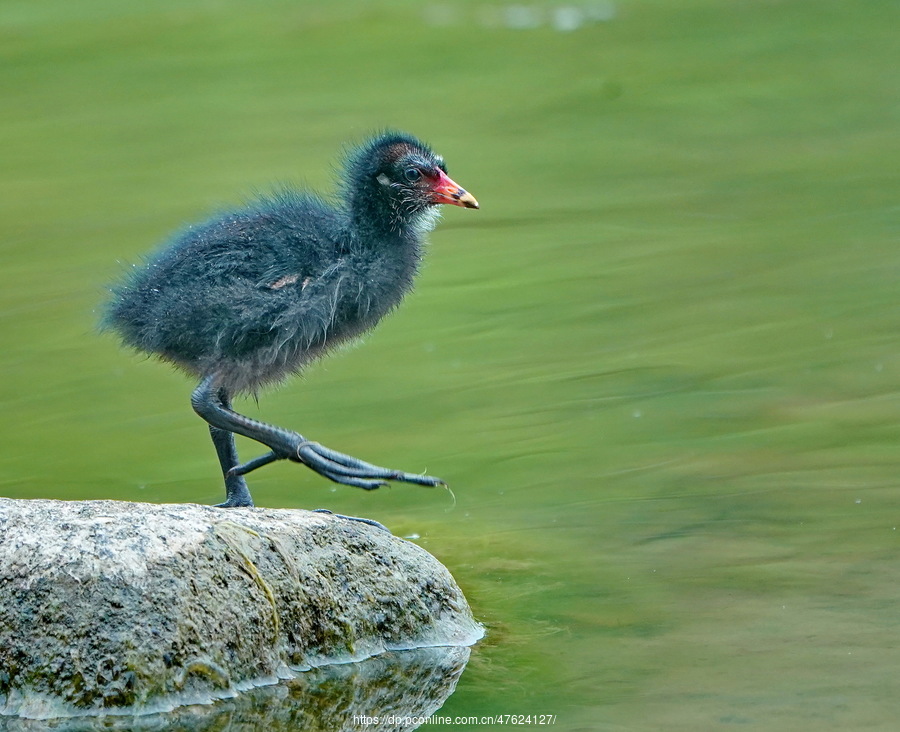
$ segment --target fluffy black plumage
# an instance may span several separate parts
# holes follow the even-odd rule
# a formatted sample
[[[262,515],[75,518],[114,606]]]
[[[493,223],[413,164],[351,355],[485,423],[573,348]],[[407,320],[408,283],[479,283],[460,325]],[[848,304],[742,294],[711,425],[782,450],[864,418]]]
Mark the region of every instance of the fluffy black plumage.
[[[125,344],[160,357],[202,379],[192,399],[195,410],[209,422],[226,479],[227,505],[252,505],[242,474],[273,460],[285,458],[302,462],[330,479],[371,489],[390,479],[433,485],[439,480],[378,468],[312,443],[295,433],[251,420],[231,410],[230,399],[236,393],[253,392],[298,370],[333,347],[370,329],[410,291],[420,260],[423,238],[436,222],[436,203],[478,208],[476,200],[447,177],[443,160],[422,142],[405,133],[387,132],[353,150],[344,162],[339,199],[332,205],[310,193],[286,189],[186,229],[115,288],[104,318],[105,326],[118,332]],[[235,431],[267,445],[272,453],[240,466],[232,441]]]

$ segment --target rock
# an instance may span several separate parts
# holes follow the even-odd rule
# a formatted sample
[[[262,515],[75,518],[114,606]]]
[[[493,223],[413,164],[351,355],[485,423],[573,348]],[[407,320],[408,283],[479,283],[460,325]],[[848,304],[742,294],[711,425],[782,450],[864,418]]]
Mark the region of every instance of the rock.
[[[296,676],[298,671],[368,658],[388,650],[471,645],[484,633],[448,571],[425,550],[376,526],[328,514],[297,510],[225,509],[195,505],[162,505],[108,501],[74,502],[0,499],[0,713],[38,719],[100,713],[151,713],[234,696],[237,692]]]

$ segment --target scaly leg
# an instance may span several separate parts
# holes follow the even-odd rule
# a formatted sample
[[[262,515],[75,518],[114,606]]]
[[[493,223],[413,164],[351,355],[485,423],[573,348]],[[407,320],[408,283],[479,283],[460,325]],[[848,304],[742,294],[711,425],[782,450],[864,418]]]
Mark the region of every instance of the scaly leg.
[[[209,429],[220,463],[225,481],[226,493],[226,502],[217,505],[221,507],[246,507],[254,505],[246,482],[241,474],[233,473],[232,470],[240,464],[233,433],[210,424]],[[221,405],[226,408],[231,408],[230,397],[227,391],[223,388],[218,391],[216,397]]]
[[[383,468],[330,449],[309,440],[297,433],[244,416],[231,409],[227,393],[216,384],[216,374],[205,378],[195,390],[191,398],[193,408],[211,427],[229,433],[240,434],[269,447],[271,452],[241,465],[232,465],[226,472],[226,490],[229,478],[238,479],[251,471],[276,460],[287,459],[301,463],[323,476],[335,482],[370,490],[386,485],[388,481],[398,481],[432,487],[446,484],[438,478]],[[227,443],[223,451],[219,452],[224,471],[226,463],[236,459],[236,453],[229,452]],[[241,496],[238,483],[234,483],[236,499]],[[231,493],[227,493],[226,505],[248,505],[230,503]]]

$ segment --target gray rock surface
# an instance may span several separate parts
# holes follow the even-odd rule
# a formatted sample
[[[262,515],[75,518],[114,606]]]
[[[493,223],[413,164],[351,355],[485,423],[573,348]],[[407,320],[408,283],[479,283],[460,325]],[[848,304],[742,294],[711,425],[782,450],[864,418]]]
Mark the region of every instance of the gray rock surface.
[[[374,526],[330,515],[299,510],[225,509],[188,504],[164,505],[103,501],[75,502],[0,499],[0,713],[38,719],[110,712],[147,713],[234,696],[237,692],[295,676],[297,672],[330,664],[357,661],[389,650],[470,645],[484,634],[449,572],[425,550]]]

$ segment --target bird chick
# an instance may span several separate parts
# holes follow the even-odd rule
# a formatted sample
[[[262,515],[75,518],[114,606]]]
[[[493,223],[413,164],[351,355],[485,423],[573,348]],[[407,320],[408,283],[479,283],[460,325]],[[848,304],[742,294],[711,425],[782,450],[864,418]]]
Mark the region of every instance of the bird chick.
[[[478,209],[476,199],[448,177],[443,159],[414,136],[386,131],[350,152],[344,162],[338,199],[333,204],[312,193],[287,188],[183,230],[115,288],[105,311],[104,326],[117,332],[126,345],[172,363],[201,381],[190,398],[194,409],[208,424],[225,479],[226,497],[223,507],[253,506],[244,475],[280,458],[295,461],[336,482],[370,490],[394,481],[430,486],[444,484],[439,478],[382,468],[320,445],[295,432],[243,416],[231,407],[234,394],[253,393],[296,372],[338,345],[370,329],[392,310],[412,287],[422,253],[423,236],[434,226],[439,203]],[[233,435],[240,434],[267,446],[270,451],[244,464],[239,461]]]

